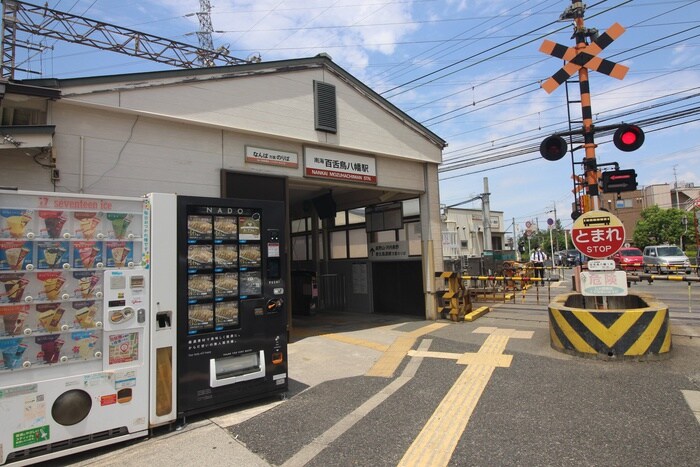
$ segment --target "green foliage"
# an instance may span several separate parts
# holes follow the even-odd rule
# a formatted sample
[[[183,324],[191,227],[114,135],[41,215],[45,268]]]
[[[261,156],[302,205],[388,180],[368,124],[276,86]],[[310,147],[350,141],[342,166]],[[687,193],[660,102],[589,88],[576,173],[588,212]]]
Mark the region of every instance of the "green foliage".
[[[679,245],[681,236],[683,235],[683,246],[695,244],[695,234],[693,213],[673,208],[669,209],[663,209],[658,206],[652,206],[641,211],[641,217],[636,226],[633,239],[635,246],[642,248],[649,245],[662,244],[666,243]],[[687,218],[687,223],[685,226],[682,219]]]
[[[551,255],[552,248],[550,245],[550,233],[548,228],[536,231],[535,231],[528,241],[528,237],[523,234],[518,239],[518,244],[524,245],[525,254],[524,258],[529,257],[528,244],[532,252],[540,245],[549,258]],[[564,238],[565,234],[560,220],[557,219],[552,232],[552,239],[553,251],[555,252],[566,249],[567,243]],[[568,248],[573,249],[575,248],[570,236],[568,238]]]

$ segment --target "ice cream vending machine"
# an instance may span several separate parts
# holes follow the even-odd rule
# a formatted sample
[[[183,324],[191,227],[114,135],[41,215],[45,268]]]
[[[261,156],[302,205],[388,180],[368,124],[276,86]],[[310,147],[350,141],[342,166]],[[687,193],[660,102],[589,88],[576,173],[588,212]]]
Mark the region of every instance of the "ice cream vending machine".
[[[286,210],[284,202],[256,200],[189,197],[177,196],[177,251],[178,291],[185,291],[178,294],[177,379],[177,409],[179,419],[192,414],[284,392],[287,388],[287,352],[286,221]]]
[[[147,435],[149,429],[151,311],[148,265],[150,242],[148,227],[150,215],[144,198],[102,197],[55,193],[0,191],[0,420],[0,463],[33,463],[80,451]]]

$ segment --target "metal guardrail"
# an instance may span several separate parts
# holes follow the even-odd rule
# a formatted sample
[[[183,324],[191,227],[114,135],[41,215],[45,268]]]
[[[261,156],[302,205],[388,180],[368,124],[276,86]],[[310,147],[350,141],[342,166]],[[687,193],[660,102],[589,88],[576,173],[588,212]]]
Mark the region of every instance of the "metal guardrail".
[[[467,292],[475,298],[499,300],[504,303],[510,300],[515,301],[516,292],[522,292],[522,301],[525,302],[525,294],[528,288],[535,284],[536,295],[536,299],[539,304],[540,290],[540,284],[547,284],[547,293],[548,299],[551,299],[551,283],[560,281],[560,277],[549,277],[545,278],[526,276],[509,276],[505,275],[497,276],[470,276],[466,275],[461,277],[462,282]]]

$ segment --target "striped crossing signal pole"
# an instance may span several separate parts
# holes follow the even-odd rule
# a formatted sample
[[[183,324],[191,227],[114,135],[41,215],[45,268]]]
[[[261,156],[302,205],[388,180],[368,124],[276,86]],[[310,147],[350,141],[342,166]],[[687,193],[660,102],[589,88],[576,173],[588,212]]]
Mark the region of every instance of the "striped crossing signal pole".
[[[618,79],[623,79],[629,69],[623,65],[598,57],[599,53],[609,45],[625,31],[624,27],[617,23],[613,25],[603,34],[594,39],[590,44],[586,42],[586,38],[594,34],[584,28],[584,15],[585,5],[580,1],[572,0],[572,5],[561,17],[574,19],[574,35],[576,42],[576,47],[567,47],[546,39],[540,48],[542,52],[567,61],[563,67],[541,85],[546,92],[550,93],[567,80],[575,73],[579,74],[580,93],[582,112],[583,127],[581,132],[584,138],[584,144],[585,156],[584,161],[586,194],[581,197],[589,197],[582,202],[582,211],[598,210],[600,206],[598,178],[598,170],[595,153],[594,131],[592,115],[589,80],[589,70],[593,70]],[[552,154],[552,143],[555,136],[544,139],[550,143],[541,145],[541,153],[547,160],[556,160]],[[545,156],[544,148],[549,148],[549,152]]]

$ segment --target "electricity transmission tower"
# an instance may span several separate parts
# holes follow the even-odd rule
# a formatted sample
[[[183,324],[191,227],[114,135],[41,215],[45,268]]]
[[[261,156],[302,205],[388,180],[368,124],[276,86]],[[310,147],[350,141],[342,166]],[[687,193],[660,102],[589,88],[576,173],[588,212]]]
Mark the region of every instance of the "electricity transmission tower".
[[[259,60],[244,60],[230,56],[225,48],[214,50],[211,35],[212,31],[210,13],[211,8],[209,0],[200,0],[201,10],[198,15],[202,31],[198,35],[200,39],[200,46],[198,47],[130,29],[48,8],[14,0],[3,0],[3,8],[0,59],[0,77],[13,80],[15,71],[37,73],[31,70],[18,68],[16,61],[16,49],[38,50],[37,45],[21,37],[18,33],[32,34],[120,53],[131,56],[143,58],[181,68],[196,68],[200,66],[220,66],[244,64]]]
[[[200,11],[196,14],[199,21],[200,30],[196,32],[200,48],[206,50],[213,52],[214,48],[212,36],[213,28],[211,20],[211,5],[209,0],[200,0]],[[213,66],[213,62],[208,55],[202,55],[200,58],[201,65],[207,67]]]

